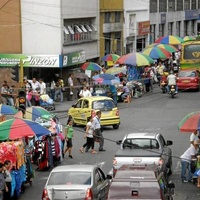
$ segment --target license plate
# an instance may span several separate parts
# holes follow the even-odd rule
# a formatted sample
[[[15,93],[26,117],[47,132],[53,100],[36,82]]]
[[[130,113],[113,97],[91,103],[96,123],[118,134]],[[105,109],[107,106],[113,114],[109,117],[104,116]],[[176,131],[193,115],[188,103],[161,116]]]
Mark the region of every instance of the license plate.
[[[171,89],[172,92],[176,91],[174,90],[176,89]]]
[[[109,111],[103,111],[102,114],[109,114]]]
[[[185,83],[189,83],[191,81],[187,80],[184,80],[181,82]]]

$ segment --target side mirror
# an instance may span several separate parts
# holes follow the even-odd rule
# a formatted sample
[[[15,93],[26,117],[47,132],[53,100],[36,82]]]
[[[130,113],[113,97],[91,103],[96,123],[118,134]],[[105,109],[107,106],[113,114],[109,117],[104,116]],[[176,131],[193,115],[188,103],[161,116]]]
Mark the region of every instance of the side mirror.
[[[170,189],[174,189],[175,188],[175,184],[173,182],[169,182],[168,185],[168,186]]]
[[[75,105],[73,103],[72,107],[75,108]]]
[[[108,174],[106,178],[110,180],[112,179],[112,176]]]
[[[115,142],[117,143],[115,144],[120,145],[122,142],[122,140],[119,140]]]
[[[173,145],[173,142],[169,140],[167,140],[167,146]]]

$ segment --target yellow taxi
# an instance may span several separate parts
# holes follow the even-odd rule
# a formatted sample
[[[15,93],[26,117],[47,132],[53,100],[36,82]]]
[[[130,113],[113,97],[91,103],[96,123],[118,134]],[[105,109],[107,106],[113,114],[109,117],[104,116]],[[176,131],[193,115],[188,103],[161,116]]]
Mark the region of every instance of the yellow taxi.
[[[95,116],[97,111],[99,110],[102,112],[101,119],[101,125],[104,126],[113,126],[114,130],[119,128],[120,120],[119,111],[117,107],[115,105],[113,99],[108,97],[102,96],[93,96],[91,97],[85,97],[81,98],[69,109],[68,114],[70,118],[71,116],[73,120],[74,126],[77,124],[82,125],[86,125],[87,121],[90,116],[94,117]]]

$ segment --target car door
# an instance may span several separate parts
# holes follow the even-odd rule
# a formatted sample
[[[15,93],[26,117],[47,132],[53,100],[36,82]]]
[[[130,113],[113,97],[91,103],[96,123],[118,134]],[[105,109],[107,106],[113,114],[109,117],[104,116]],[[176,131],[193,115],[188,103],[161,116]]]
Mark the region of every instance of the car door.
[[[81,117],[81,123],[86,124],[87,122],[88,117],[91,116],[91,109],[89,107],[89,101],[87,99],[83,99],[82,106],[82,110],[81,108],[79,113]]]
[[[78,123],[79,124],[81,120],[80,110],[82,109],[82,105],[83,101],[81,98],[80,101],[79,99],[75,105],[74,105],[72,109],[70,109],[70,114],[72,117],[74,121],[74,123]]]

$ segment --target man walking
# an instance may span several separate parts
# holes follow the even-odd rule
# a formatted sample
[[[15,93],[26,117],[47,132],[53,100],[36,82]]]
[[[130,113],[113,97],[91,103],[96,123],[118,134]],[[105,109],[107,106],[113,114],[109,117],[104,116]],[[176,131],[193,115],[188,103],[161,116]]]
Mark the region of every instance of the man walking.
[[[97,111],[96,114],[96,115],[93,120],[94,130],[94,131],[96,138],[100,140],[99,147],[99,151],[105,151],[105,149],[103,149],[104,141],[104,140],[101,129],[100,121],[101,115],[101,111]]]

